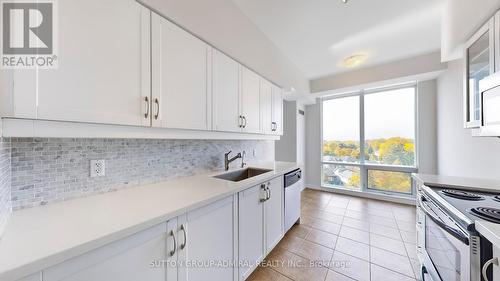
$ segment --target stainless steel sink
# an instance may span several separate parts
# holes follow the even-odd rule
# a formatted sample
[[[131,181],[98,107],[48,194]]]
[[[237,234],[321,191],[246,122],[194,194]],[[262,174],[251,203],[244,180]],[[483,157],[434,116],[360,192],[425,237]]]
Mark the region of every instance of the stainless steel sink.
[[[215,176],[213,177],[216,178],[230,181],[237,182],[250,178],[257,176],[264,173],[272,171],[273,170],[267,169],[251,168],[247,168],[245,169],[239,170]]]

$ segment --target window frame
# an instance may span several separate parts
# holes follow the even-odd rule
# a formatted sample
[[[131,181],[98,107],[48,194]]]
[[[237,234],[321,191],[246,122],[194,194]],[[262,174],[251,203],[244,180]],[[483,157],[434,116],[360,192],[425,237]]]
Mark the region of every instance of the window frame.
[[[415,197],[415,185],[412,179],[409,193],[403,192],[383,190],[368,187],[368,171],[372,170],[381,171],[409,173],[418,173],[419,159],[418,155],[419,149],[418,133],[419,129],[418,114],[418,90],[416,81],[411,83],[375,88],[368,88],[357,91],[327,96],[320,98],[320,144],[321,186],[324,188],[334,188],[348,191],[379,194],[387,196],[410,197]],[[365,110],[365,96],[367,95],[394,90],[405,89],[408,88],[414,88],[414,116],[415,124],[414,128],[415,144],[415,166],[410,166],[375,164],[365,162]],[[336,99],[344,98],[354,96],[359,96],[359,104],[360,154],[359,163],[336,161],[325,161],[323,153],[323,106],[325,101]],[[328,164],[359,167],[360,171],[360,190],[339,186],[325,185],[324,180],[324,164]]]

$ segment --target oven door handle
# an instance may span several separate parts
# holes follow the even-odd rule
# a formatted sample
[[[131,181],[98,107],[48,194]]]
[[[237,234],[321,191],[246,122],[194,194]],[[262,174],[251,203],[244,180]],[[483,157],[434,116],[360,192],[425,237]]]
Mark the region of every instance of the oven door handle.
[[[431,211],[426,207],[427,205],[427,199],[423,196],[419,198],[419,204],[421,208],[426,214],[429,218],[430,218],[440,227],[446,231],[451,235],[466,245],[469,245],[469,238],[461,233],[461,232],[445,224],[442,220],[435,216],[431,214]]]

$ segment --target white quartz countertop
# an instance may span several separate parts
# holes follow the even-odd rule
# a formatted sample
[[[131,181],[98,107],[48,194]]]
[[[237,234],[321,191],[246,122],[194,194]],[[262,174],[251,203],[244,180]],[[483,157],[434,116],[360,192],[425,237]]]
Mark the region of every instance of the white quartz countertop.
[[[476,220],[475,223],[476,230],[480,233],[488,240],[494,245],[497,247],[500,247],[500,224],[490,222],[482,220]]]
[[[14,280],[36,272],[112,242],[126,237],[189,211],[211,203],[298,168],[297,163],[283,162],[253,164],[251,167],[272,169],[272,171],[238,182],[234,182],[213,178],[213,175],[224,173],[223,171],[177,179],[88,197],[61,202],[14,212],[8,223],[0,242],[0,280]]]
[[[421,184],[435,186],[440,186],[450,188],[470,190],[480,191],[487,192],[500,192],[500,181],[496,180],[470,178],[454,177],[437,175],[427,174],[413,174],[413,178]]]

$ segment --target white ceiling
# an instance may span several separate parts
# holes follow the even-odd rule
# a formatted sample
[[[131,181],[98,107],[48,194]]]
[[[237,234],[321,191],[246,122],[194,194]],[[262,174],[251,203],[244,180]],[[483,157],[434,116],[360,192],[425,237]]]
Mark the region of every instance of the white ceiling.
[[[340,65],[343,59],[354,54],[362,53],[367,55],[368,59],[361,67],[379,64],[439,50],[440,46],[440,32],[441,0],[350,0],[347,5],[338,0],[233,0],[239,7],[284,53],[310,79],[352,70],[344,68]]]

